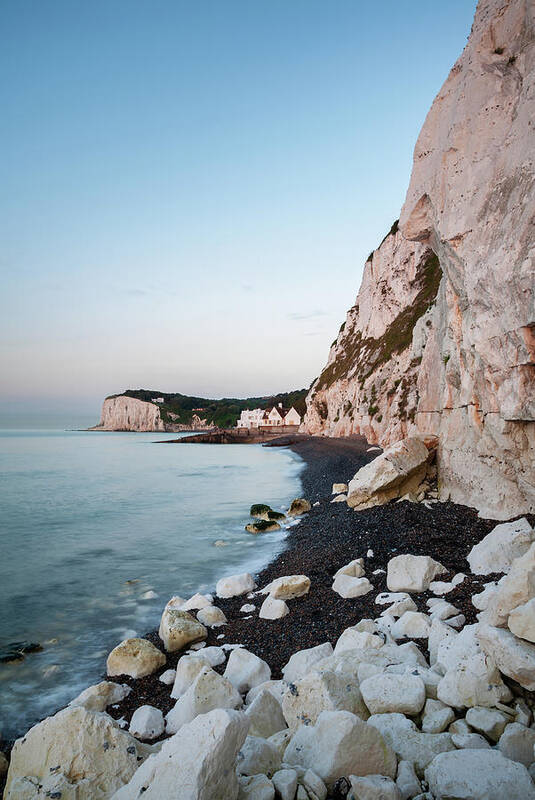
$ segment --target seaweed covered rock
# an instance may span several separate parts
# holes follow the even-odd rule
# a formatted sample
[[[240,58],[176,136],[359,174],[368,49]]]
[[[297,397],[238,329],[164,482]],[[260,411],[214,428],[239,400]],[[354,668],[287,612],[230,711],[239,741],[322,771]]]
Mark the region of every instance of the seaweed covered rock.
[[[293,517],[300,516],[310,511],[311,510],[311,506],[310,502],[305,499],[302,498],[298,499],[294,499],[292,502],[288,511],[288,516]]]

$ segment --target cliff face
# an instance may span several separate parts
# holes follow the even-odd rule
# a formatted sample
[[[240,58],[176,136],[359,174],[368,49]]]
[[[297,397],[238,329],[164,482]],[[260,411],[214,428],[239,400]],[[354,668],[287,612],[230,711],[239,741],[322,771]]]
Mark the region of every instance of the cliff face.
[[[480,0],[468,44],[434,102],[416,144],[412,176],[400,219],[366,264],[361,289],[330,352],[328,363],[308,395],[304,428],[309,432],[330,435],[364,434],[372,442],[388,445],[415,431],[439,435],[438,465],[441,497],[478,507],[484,515],[500,519],[535,510],[535,63],[535,10],[531,0]]]
[[[206,420],[201,420],[197,415],[193,415],[191,426],[174,423],[167,423],[162,420],[159,405],[126,396],[118,396],[105,399],[103,404],[100,423],[91,430],[114,431],[129,431],[142,432],[161,431],[176,432],[186,430],[205,430],[210,428]]]

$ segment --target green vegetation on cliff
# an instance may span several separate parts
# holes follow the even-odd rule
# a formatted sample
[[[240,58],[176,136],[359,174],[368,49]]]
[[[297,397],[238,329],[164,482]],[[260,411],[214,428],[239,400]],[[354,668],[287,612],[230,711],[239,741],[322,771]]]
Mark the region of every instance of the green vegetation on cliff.
[[[403,309],[392,322],[383,335],[377,338],[370,337],[364,338],[358,329],[344,341],[344,349],[329,366],[324,369],[318,380],[316,391],[327,388],[341,378],[347,377],[351,371],[362,383],[380,366],[388,362],[393,355],[403,352],[411,343],[414,326],[418,320],[435,301],[442,275],[439,260],[435,253],[431,252],[423,259],[414,282],[420,287],[412,304]]]
[[[226,428],[235,426],[242,410],[257,408],[269,408],[280,403],[286,408],[294,407],[300,415],[304,415],[306,409],[305,400],[308,390],[304,389],[270,396],[245,398],[246,399],[226,398],[217,400],[188,396],[177,393],[172,394],[154,390],[139,389],[129,390],[109,397],[125,396],[151,403],[154,398],[163,398],[164,402],[158,404],[163,423],[190,425],[194,414],[219,427]]]

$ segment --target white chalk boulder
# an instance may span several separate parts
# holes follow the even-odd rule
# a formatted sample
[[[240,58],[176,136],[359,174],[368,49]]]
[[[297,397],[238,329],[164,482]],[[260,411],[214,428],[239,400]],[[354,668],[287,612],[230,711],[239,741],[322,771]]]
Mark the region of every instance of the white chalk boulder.
[[[499,524],[480,542],[473,547],[467,557],[471,572],[484,575],[499,572],[509,572],[515,559],[525,554],[535,539],[535,532],[527,520],[523,518],[516,521]]]
[[[502,800],[535,800],[535,787],[527,770],[523,765],[511,761],[495,750],[481,750],[469,749],[439,754],[425,771],[425,777],[432,795],[437,800]]]
[[[107,714],[88,710],[81,706],[67,708],[44,720],[29,730],[23,738],[17,740],[12,750],[10,764],[4,796],[7,800],[21,800],[25,798],[65,797],[80,800],[104,800],[129,781],[150,752],[150,748],[140,743],[129,733],[120,729]]]
[[[248,573],[243,573],[222,578],[216,583],[216,593],[218,597],[225,598],[229,598],[246,594],[254,590],[255,584],[253,577]]]
[[[150,705],[143,705],[136,709],[132,716],[128,731],[137,738],[151,740],[159,737],[164,732],[165,723],[163,715],[161,710]]]
[[[107,659],[107,675],[112,676],[124,674],[134,678],[140,678],[151,674],[161,667],[166,663],[166,656],[149,641],[141,638],[131,638],[123,641],[111,651]]]
[[[425,684],[421,678],[407,673],[399,675],[383,673],[373,676],[360,683],[360,690],[364,701],[371,714],[377,714],[393,712],[397,712],[410,715],[414,715],[420,712],[424,706],[426,698]]]
[[[314,726],[301,725],[290,741],[284,756],[286,763],[312,769],[325,783],[330,790],[335,782],[340,776],[378,774],[390,777],[395,777],[397,763],[396,756],[379,733],[358,717],[347,711],[323,711]]]
[[[159,636],[168,652],[174,652],[194,643],[201,641],[207,638],[208,632],[205,626],[203,625],[189,613],[178,609],[166,608],[162,615],[159,628]]]
[[[408,554],[396,556],[389,561],[387,567],[387,587],[392,592],[412,592],[419,593],[427,590],[430,584],[436,576],[447,571],[445,567],[429,556],[416,556]]]
[[[204,666],[187,690],[180,697],[174,707],[166,716],[166,731],[170,734],[174,734],[201,714],[205,714],[216,709],[239,709],[243,703],[240,695],[228,680],[216,673],[211,667]]]
[[[244,715],[238,712],[218,709],[198,717],[191,723],[183,726],[178,733],[165,741],[158,753],[148,760],[139,768],[130,782],[114,795],[113,800],[162,800],[166,798],[176,798],[182,800],[214,800],[218,798],[236,800],[238,795],[238,781],[233,765],[246,736],[248,723]]]
[[[271,679],[271,670],[268,664],[257,656],[244,648],[239,648],[232,650],[223,676],[233,685],[238,692],[243,693],[247,692],[252,688]]]

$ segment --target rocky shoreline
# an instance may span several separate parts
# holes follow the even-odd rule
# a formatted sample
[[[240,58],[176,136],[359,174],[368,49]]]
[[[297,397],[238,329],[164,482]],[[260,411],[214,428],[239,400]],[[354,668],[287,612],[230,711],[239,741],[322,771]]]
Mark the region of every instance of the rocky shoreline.
[[[118,646],[108,658],[107,680],[83,693],[69,707],[31,729],[13,748],[6,800],[25,797],[159,797],[315,800],[319,798],[462,798],[535,797],[532,710],[535,706],[535,646],[530,643],[535,586],[534,516],[498,531],[495,521],[481,519],[475,510],[454,504],[402,499],[355,511],[345,502],[333,502],[332,484],[345,484],[377,454],[362,438],[332,439],[309,437],[289,445],[307,462],[300,480],[310,507],[289,531],[285,549],[258,576],[238,576],[218,582],[216,597],[173,598],[165,609],[160,630]],[[210,769],[195,779],[193,793],[166,790],[160,759],[171,759],[174,785],[180,785],[185,743]],[[125,763],[111,762],[98,792],[91,783],[92,751],[99,739],[130,754]],[[62,762],[70,757],[87,760],[82,788]],[[508,636],[523,651],[514,672],[507,663]],[[80,725],[87,733],[84,753],[75,752]],[[379,472],[387,452],[358,474]],[[214,744],[219,732],[228,745],[224,757]],[[451,785],[454,775],[467,782],[468,790]],[[501,571],[490,572],[489,558]]]

